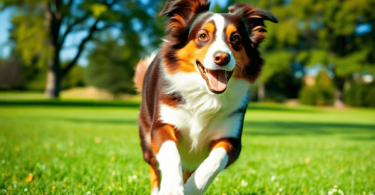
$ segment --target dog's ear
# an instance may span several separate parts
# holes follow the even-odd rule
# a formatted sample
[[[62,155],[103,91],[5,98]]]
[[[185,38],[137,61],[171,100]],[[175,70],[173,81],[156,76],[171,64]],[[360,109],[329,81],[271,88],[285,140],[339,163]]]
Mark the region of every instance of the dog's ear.
[[[159,15],[168,15],[169,17],[168,24],[166,30],[169,34],[168,34],[167,38],[172,39],[173,43],[180,44],[177,42],[183,42],[183,41],[187,34],[191,24],[195,18],[197,16],[201,13],[205,12],[209,10],[210,2],[207,0],[167,0],[166,4],[162,11],[161,11]]]
[[[260,9],[246,4],[238,3],[228,8],[230,13],[233,14],[240,15],[245,22],[246,23],[248,32],[253,45],[256,47],[263,41],[265,37],[264,34],[266,31],[264,23],[264,20],[268,20],[274,23],[278,23],[278,21],[274,15],[271,12],[263,10]]]

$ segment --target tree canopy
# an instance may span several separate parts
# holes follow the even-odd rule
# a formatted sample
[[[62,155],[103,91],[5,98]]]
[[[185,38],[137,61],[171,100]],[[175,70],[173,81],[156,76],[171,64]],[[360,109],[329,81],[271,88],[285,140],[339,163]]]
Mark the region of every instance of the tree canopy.
[[[112,29],[118,29],[122,34],[117,38],[122,39],[134,48],[141,48],[134,51],[133,56],[139,56],[144,47],[140,43],[140,36],[148,37],[149,45],[154,45],[158,42],[155,37],[163,32],[154,21],[152,15],[156,13],[154,10],[158,9],[159,1],[152,1],[147,4],[137,1],[97,0],[87,0],[83,1],[63,0],[0,0],[1,4],[0,10],[10,7],[14,7],[18,10],[12,19],[13,27],[11,38],[16,42],[16,47],[26,65],[48,66],[46,93],[48,97],[58,97],[60,90],[60,84],[65,75],[75,66],[87,43],[97,33]],[[64,66],[61,65],[61,52],[67,37],[76,32],[86,32],[87,35],[77,43],[77,51],[74,57]],[[138,24],[138,28],[134,28],[134,24]]]

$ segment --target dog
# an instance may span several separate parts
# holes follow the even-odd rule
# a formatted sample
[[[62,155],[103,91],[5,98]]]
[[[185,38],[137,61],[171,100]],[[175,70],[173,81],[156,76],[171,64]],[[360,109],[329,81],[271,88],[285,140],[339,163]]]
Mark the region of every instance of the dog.
[[[206,0],[168,0],[160,15],[165,15],[169,17],[166,30],[167,34],[157,54],[146,62],[142,60],[137,66],[134,82],[142,94],[138,123],[143,157],[150,167],[151,195],[157,195],[204,194],[213,180],[219,172],[231,165],[239,156],[241,149],[241,137],[244,117],[249,99],[249,89],[260,73],[263,61],[258,50],[259,45],[265,37],[266,28],[264,24],[264,19],[277,24],[277,18],[271,13],[246,4],[239,3],[229,7],[229,13],[221,14],[209,12],[210,3]]]

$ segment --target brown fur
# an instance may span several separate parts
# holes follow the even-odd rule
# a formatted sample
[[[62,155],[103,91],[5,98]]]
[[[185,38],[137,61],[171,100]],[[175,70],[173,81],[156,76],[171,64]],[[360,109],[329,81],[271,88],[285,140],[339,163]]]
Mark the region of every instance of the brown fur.
[[[142,88],[144,76],[145,75],[149,65],[148,62],[148,58],[145,58],[140,60],[136,67],[135,76],[133,80],[137,89],[138,92],[142,92]]]
[[[162,90],[166,87],[172,85],[163,77],[164,73],[161,65],[163,61],[167,74],[174,74],[180,72],[192,72],[196,71],[196,61],[203,60],[212,42],[215,32],[215,25],[208,23],[203,27],[204,22],[212,13],[207,13],[210,3],[206,0],[168,0],[166,5],[159,15],[167,15],[170,17],[168,21],[166,41],[155,58],[149,66],[147,63],[147,59],[141,60],[137,66],[134,81],[137,87],[142,93],[142,102],[140,106],[140,113],[138,123],[142,149],[144,159],[150,166],[150,171],[151,189],[160,184],[160,172],[157,168],[158,164],[156,157],[162,144],[167,141],[173,141],[177,146],[180,133],[173,125],[163,123],[160,119],[160,105],[164,104],[174,108],[178,108],[178,106],[185,103],[184,99],[178,92],[171,94],[167,94]],[[225,40],[229,46],[237,63],[241,61],[241,65],[236,66],[233,76],[240,79],[244,79],[250,82],[254,82],[260,72],[263,62],[257,49],[258,45],[264,38],[265,27],[263,21],[264,20],[278,21],[270,13],[245,4],[237,4],[229,8],[230,14],[223,14],[224,18],[231,23],[228,25],[224,34]],[[222,138],[220,139],[208,142],[210,146],[207,150],[213,150],[217,148],[224,148],[229,157],[229,161],[226,166],[232,164],[239,156],[241,149],[241,138]],[[208,36],[213,37],[206,42],[197,40],[197,35],[202,29],[207,31]],[[230,39],[233,33],[238,33],[242,38],[241,44],[232,44]],[[192,173],[184,171],[183,177],[185,183]],[[239,110],[238,113],[245,113],[246,110]],[[242,127],[240,133],[242,133]]]
[[[160,175],[160,170],[159,172],[155,166],[149,166],[150,168],[150,172],[149,176],[151,185],[151,191],[152,193],[155,187],[159,187],[161,178]]]
[[[224,148],[227,153],[229,157],[229,160],[226,166],[227,167],[233,163],[238,157],[241,150],[241,144],[240,140],[233,138],[223,138],[221,139],[215,140],[211,142],[210,147],[211,145],[211,151],[218,148]]]

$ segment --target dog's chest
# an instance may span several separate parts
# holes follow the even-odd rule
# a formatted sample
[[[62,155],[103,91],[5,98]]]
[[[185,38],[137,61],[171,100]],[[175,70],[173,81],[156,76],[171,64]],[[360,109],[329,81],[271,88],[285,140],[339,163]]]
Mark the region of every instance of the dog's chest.
[[[211,141],[226,137],[230,137],[234,138],[239,136],[239,131],[242,127],[242,121],[245,113],[235,113],[235,111],[242,106],[246,105],[247,102],[241,104],[241,101],[237,101],[237,103],[232,105],[222,105],[217,112],[209,109],[205,111],[199,110],[190,110],[191,106],[187,105],[178,107],[171,107],[162,104],[160,108],[160,115],[163,122],[174,126],[178,132],[178,149],[181,157],[183,169],[186,170],[192,171],[196,170],[201,163],[207,158],[210,152],[210,145]]]
[[[232,123],[237,123],[236,117],[228,118],[227,111],[220,111],[217,113],[209,115],[202,115],[198,116],[188,110],[181,108],[172,108],[162,104],[161,109],[161,117],[163,121],[169,124],[174,125],[178,132],[178,148],[182,162],[182,166],[184,170],[194,171],[207,157],[210,151],[210,141],[225,137],[231,137],[236,136],[236,129],[232,129]]]
[[[242,129],[242,123],[244,112],[236,113],[236,110],[246,107],[249,95],[248,90],[250,86],[248,82],[234,78],[230,80],[225,94],[219,96],[208,93],[206,87],[200,84],[194,74],[181,74],[172,76],[170,74],[168,77],[174,84],[173,90],[169,92],[178,91],[184,99],[184,103],[173,107],[163,104],[160,105],[160,120],[164,123],[173,125],[178,132],[178,148],[182,161],[183,169],[194,171],[204,160],[209,154],[211,141],[218,139],[227,137],[238,138],[240,129]]]

